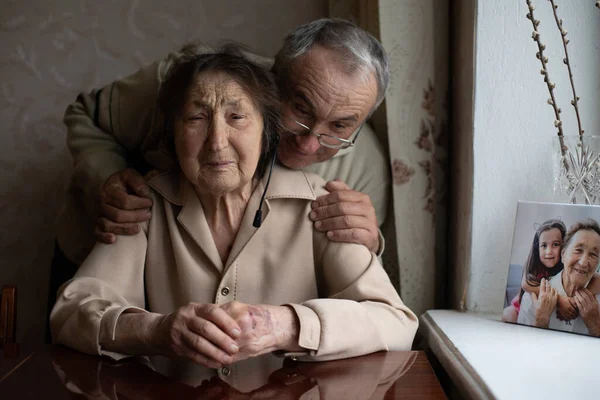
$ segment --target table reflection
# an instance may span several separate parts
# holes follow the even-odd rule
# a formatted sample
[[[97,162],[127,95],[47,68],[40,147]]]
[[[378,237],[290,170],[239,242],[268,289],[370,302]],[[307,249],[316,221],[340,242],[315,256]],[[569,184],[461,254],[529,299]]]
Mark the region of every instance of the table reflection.
[[[106,359],[84,355],[61,347],[54,347],[51,353],[53,367],[64,386],[72,393],[92,399],[158,399],[166,398],[231,399],[354,399],[383,398],[388,389],[410,369],[417,356],[416,352],[379,353],[352,359],[315,363],[302,363],[268,355],[244,361],[222,369],[216,370],[185,362],[179,362],[159,357],[130,359],[119,364]]]

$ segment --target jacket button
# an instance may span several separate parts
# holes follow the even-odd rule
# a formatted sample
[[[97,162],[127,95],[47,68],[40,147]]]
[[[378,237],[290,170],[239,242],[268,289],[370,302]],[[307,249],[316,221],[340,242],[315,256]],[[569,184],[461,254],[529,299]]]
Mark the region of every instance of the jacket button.
[[[230,289],[227,287],[223,287],[221,290],[221,294],[224,296],[226,296],[230,293]]]
[[[227,376],[229,376],[231,372],[229,368],[225,367],[222,367],[220,371],[222,375]]]

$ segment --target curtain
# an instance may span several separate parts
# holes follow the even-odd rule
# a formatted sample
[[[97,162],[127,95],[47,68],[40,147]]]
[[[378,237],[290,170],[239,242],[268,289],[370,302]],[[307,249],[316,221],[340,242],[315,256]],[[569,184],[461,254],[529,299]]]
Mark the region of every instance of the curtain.
[[[384,266],[406,304],[418,315],[429,309],[446,307],[447,236],[448,162],[447,98],[448,86],[448,0],[353,0],[349,1],[329,0],[329,16],[352,20],[380,40],[388,54],[391,79],[386,99],[371,121],[382,142],[387,147],[393,180],[391,207],[383,228],[386,243]]]

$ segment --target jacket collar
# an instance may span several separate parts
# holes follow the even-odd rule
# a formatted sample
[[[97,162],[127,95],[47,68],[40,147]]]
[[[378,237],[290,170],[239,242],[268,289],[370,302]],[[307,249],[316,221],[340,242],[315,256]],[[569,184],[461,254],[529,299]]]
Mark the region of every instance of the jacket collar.
[[[191,185],[179,171],[175,171],[161,174],[151,179],[148,183],[154,189],[167,201],[177,206],[182,207],[177,216],[178,221],[207,256],[217,270],[223,274],[235,260],[260,228],[254,228],[252,223],[266,184],[268,173],[261,179],[250,198],[239,229],[228,258],[225,264],[221,260],[209,227],[200,201]],[[276,164],[273,170],[270,184],[265,199],[265,203],[263,207],[263,225],[268,217],[271,208],[270,201],[286,198],[303,199],[310,201],[316,199],[316,194],[305,172],[301,170],[291,170]]]

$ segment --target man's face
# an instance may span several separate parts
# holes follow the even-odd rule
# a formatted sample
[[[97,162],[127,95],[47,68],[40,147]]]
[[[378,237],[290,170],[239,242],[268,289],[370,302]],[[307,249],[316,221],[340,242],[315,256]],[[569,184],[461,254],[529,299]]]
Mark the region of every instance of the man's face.
[[[579,230],[574,235],[566,249],[563,249],[562,256],[565,270],[563,274],[564,283],[571,285],[574,290],[584,287],[589,281],[595,272],[598,266],[600,250],[600,236],[595,231],[589,230]]]
[[[349,76],[340,68],[335,52],[316,45],[309,53],[296,60],[291,70],[287,93],[283,93],[284,105],[282,122],[287,129],[297,133],[299,126],[293,120],[297,121],[311,128],[314,133],[327,134],[348,140],[352,134],[366,118],[375,104],[377,97],[377,81],[371,73],[367,76],[360,72]],[[321,146],[315,135],[299,136],[283,131],[278,151],[279,160],[287,167],[297,169],[331,159],[339,150]]]

